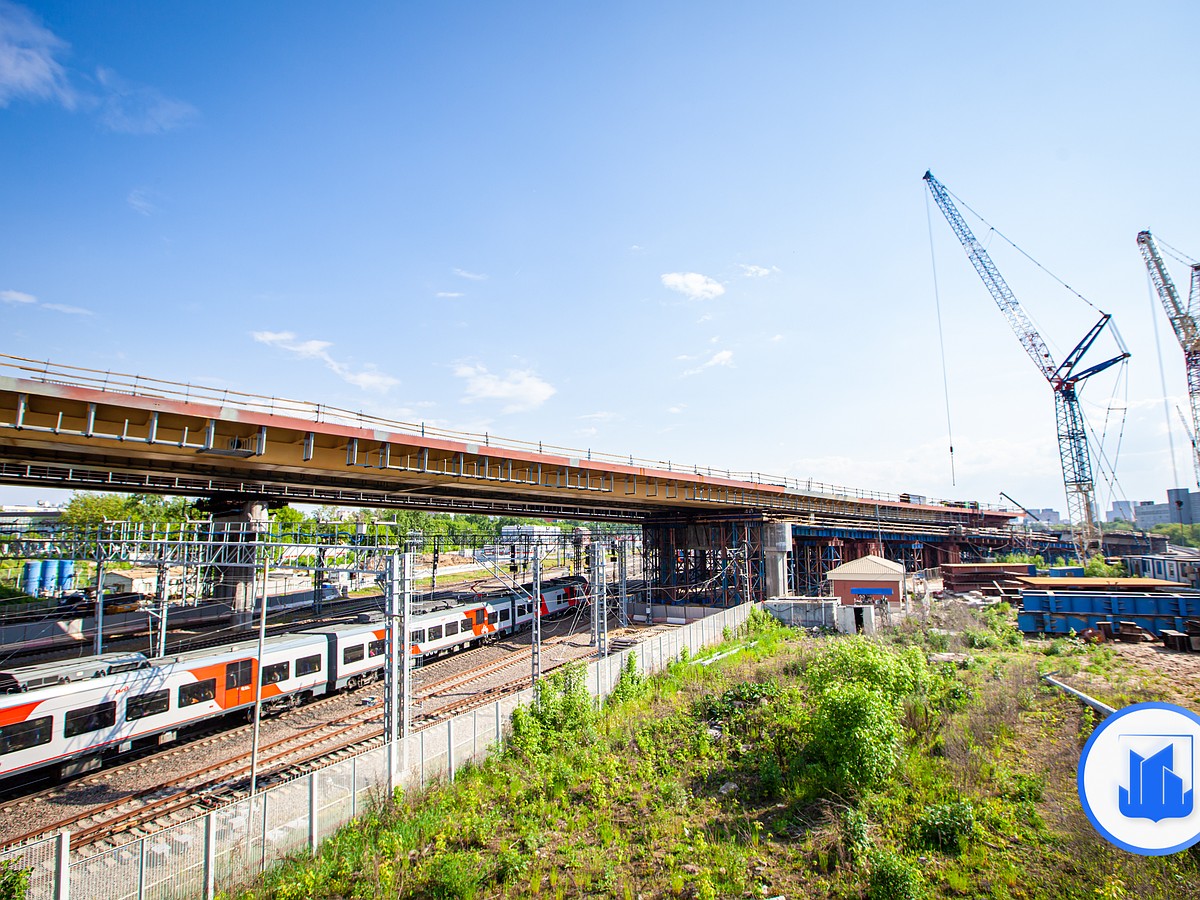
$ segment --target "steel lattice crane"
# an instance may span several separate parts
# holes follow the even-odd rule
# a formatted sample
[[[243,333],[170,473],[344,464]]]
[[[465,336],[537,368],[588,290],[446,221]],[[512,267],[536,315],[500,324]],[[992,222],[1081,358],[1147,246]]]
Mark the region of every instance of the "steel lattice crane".
[[[1194,436],[1200,433],[1200,334],[1194,312],[1200,300],[1200,263],[1192,264],[1190,294],[1186,307],[1181,304],[1179,295],[1149,231],[1141,231],[1137,237],[1137,242],[1155,289],[1169,318],[1178,341],[1184,353],[1192,421],[1190,433],[1192,437],[1193,459],[1198,484],[1200,484],[1200,453]]]
[[[1128,358],[1130,354],[1122,348],[1122,354],[1079,371],[1075,369],[1112,317],[1105,313],[1060,364],[1056,364],[1045,342],[1013,294],[984,248],[975,237],[954,204],[947,189],[928,171],[923,176],[933,197],[984,283],[1009,323],[1021,344],[1048,382],[1054,392],[1058,443],[1069,517],[1074,526],[1075,546],[1082,562],[1100,551],[1101,534],[1097,520],[1094,496],[1095,491],[1085,422],[1077,395],[1077,387],[1088,378]]]

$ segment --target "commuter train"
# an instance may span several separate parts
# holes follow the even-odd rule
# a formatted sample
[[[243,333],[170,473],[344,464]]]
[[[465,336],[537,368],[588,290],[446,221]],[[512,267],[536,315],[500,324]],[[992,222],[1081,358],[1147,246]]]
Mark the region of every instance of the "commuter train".
[[[258,680],[256,640],[197,650],[154,661],[128,652],[0,671],[0,779],[54,765],[64,777],[99,768],[105,758],[145,745],[173,742],[181,730],[211,719],[254,708]],[[263,710],[279,711],[320,696],[382,678],[387,652],[387,627],[383,621],[322,626],[266,638],[261,659]],[[493,640],[528,627],[535,617],[531,597],[509,593],[492,597],[481,597],[412,615],[408,630],[410,659],[421,660]],[[579,575],[545,581],[542,587],[541,616],[561,616],[579,607],[587,593],[587,580]]]

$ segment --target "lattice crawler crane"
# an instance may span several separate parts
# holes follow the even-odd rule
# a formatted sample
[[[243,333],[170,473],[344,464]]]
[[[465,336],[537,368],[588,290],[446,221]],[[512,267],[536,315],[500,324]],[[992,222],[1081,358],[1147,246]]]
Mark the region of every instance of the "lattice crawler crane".
[[[1197,326],[1195,311],[1200,299],[1200,262],[1191,265],[1191,282],[1188,304],[1184,306],[1150,232],[1142,230],[1136,238],[1152,282],[1170,321],[1185,358],[1188,390],[1192,420],[1189,436],[1192,442],[1194,466],[1198,485],[1200,485],[1200,451],[1197,447],[1196,435],[1200,435],[1200,330]]]
[[[1104,314],[1060,364],[1056,364],[1045,342],[1019,303],[992,260],[963,219],[946,188],[928,170],[923,177],[933,197],[984,283],[1015,333],[1022,346],[1049,383],[1054,394],[1058,444],[1069,517],[1074,527],[1074,544],[1082,562],[1100,551],[1101,535],[1096,513],[1094,481],[1085,420],[1078,399],[1078,387],[1086,379],[1128,358],[1130,354],[1123,347],[1120,355],[1076,372],[1077,367],[1110,320],[1110,314]]]

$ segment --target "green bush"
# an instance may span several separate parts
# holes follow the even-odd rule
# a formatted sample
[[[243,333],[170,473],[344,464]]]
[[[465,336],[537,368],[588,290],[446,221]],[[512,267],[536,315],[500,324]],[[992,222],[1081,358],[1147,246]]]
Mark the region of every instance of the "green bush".
[[[23,869],[13,860],[0,861],[0,900],[25,900],[29,884],[29,877],[32,870],[27,868]]]
[[[915,835],[918,846],[958,856],[964,849],[975,827],[974,809],[970,803],[965,801],[954,801],[947,803],[927,806],[918,818],[915,827]]]
[[[868,888],[868,897],[872,900],[919,900],[926,895],[923,877],[912,863],[893,853],[885,851],[878,851],[871,854],[871,867]]]
[[[835,641],[809,661],[804,671],[804,677],[813,688],[820,690],[832,685],[855,683],[866,685],[892,703],[897,702],[906,695],[924,690],[928,682],[928,668],[922,651],[916,647],[908,647],[898,653],[866,638],[854,636]]]
[[[423,886],[428,896],[440,900],[472,900],[478,892],[483,873],[483,867],[478,854],[458,851],[448,851],[432,857],[425,868]]]
[[[837,793],[859,793],[882,785],[892,773],[897,762],[901,732],[897,707],[878,691],[858,682],[832,686],[819,696],[812,717],[813,737],[808,749],[813,760],[821,769],[830,789]]]
[[[535,702],[529,706],[518,707],[513,713],[510,746],[517,751],[532,757],[588,742],[595,736],[597,713],[594,702],[585,685],[586,671],[579,663],[571,663],[539,682]]]

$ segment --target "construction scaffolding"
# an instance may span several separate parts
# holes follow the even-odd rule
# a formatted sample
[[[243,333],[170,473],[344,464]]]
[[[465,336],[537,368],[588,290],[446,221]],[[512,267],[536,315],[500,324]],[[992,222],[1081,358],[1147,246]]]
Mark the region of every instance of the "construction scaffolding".
[[[662,603],[730,607],[763,597],[764,573],[763,520],[758,517],[729,517],[657,520],[648,521],[643,525],[645,570],[653,602]]]

